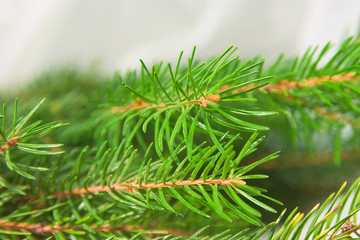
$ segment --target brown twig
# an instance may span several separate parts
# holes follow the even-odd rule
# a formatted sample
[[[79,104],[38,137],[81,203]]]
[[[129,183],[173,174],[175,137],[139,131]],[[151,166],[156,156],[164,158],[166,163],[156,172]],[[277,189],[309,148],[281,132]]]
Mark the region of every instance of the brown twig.
[[[20,141],[20,137],[19,136],[15,136],[17,137],[14,137],[10,139],[5,143],[7,144],[2,145],[0,149],[0,153],[6,150],[15,145]]]
[[[170,181],[163,183],[162,182],[156,183],[151,183],[139,184],[137,180],[131,182],[127,182],[124,184],[113,184],[110,186],[92,186],[87,188],[75,189],[70,192],[59,192],[52,195],[56,198],[65,198],[71,196],[87,194],[94,193],[112,191],[117,191],[121,190],[135,193],[139,189],[157,188],[174,187],[178,187],[186,185],[190,186],[191,185],[209,185],[218,184],[224,186],[230,185],[231,186],[236,186],[236,184],[241,184],[245,186],[246,182],[240,179],[208,179],[204,181],[202,180],[193,180],[195,181],[187,180],[179,181],[174,183]]]
[[[308,87],[322,84],[330,81],[334,82],[345,81],[360,79],[360,76],[354,76],[357,74],[353,72],[350,73],[344,74],[339,74],[332,76],[317,77],[315,78],[306,79],[300,82],[301,81],[291,81],[283,80],[277,84],[273,85],[266,85],[256,90],[260,90],[273,91],[294,88]],[[250,84],[238,89],[237,89],[233,91],[234,93],[243,91],[248,90],[255,87],[257,85],[251,84]],[[231,87],[229,86],[223,86],[218,90],[222,91],[226,90]]]
[[[144,102],[142,99],[138,98],[136,98],[138,99],[134,102],[130,104],[123,107],[112,107],[112,112],[117,112],[119,113],[124,112],[133,109],[137,108],[156,107],[165,107],[165,105],[164,103],[152,104]],[[200,105],[206,108],[208,105],[207,101],[214,102],[218,102],[220,99],[220,95],[216,94],[215,95],[211,95],[197,99],[192,100],[192,102],[185,104],[185,106],[196,105]],[[169,105],[172,106],[174,105]]]
[[[0,220],[0,229],[8,230],[7,234],[11,234],[10,230],[11,231],[18,231],[29,232],[40,235],[49,235],[53,234],[57,232],[76,231],[87,231],[86,229],[80,228],[73,226],[69,226],[68,224],[62,225],[48,225],[41,223],[35,223],[31,224],[22,222],[23,223],[7,222]],[[163,234],[159,233],[158,234],[150,233],[144,233],[149,236],[160,235],[165,235],[169,234],[183,236],[191,236],[193,233],[184,232],[180,230],[176,230],[164,228],[152,229],[146,229],[140,226],[135,226],[127,225],[119,227],[113,227],[108,224],[105,224],[101,226],[90,226],[90,228],[96,231],[103,232],[114,232],[130,230],[135,230],[157,232],[164,232]]]

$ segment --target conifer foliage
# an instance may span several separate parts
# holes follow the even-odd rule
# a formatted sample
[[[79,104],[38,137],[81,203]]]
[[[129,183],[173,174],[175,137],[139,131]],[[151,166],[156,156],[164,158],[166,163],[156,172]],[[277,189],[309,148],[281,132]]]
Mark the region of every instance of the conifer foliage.
[[[275,161],[281,153],[274,145],[264,141],[266,133],[278,136],[279,142],[292,142],[292,149],[300,151],[305,148],[310,156],[317,150],[319,135],[328,137],[321,146],[332,148],[334,165],[340,165],[343,151],[354,150],[359,142],[360,92],[360,42],[354,38],[347,38],[335,54],[329,56],[330,43],[321,49],[311,48],[301,57],[286,60],[282,55],[273,63],[267,66],[261,58],[243,60],[235,55],[236,48],[231,47],[218,57],[203,63],[195,60],[195,48],[185,64],[182,51],[176,63],[160,64],[149,67],[140,59],[141,69],[123,74],[116,73],[112,79],[105,81],[94,81],[93,76],[73,73],[58,73],[62,82],[41,79],[20,93],[19,100],[3,95],[1,100],[7,103],[0,114],[0,159],[2,166],[0,177],[0,237],[6,239],[260,239],[343,239],[358,235],[357,215],[360,209],[360,178],[347,189],[343,185],[338,192],[330,195],[322,205],[318,204],[306,214],[297,211],[275,210],[284,208],[273,193],[256,185],[261,181],[272,181],[257,168]],[[263,213],[274,215],[275,221],[263,221]],[[39,95],[48,98],[35,103]],[[344,137],[344,129],[352,133]]]

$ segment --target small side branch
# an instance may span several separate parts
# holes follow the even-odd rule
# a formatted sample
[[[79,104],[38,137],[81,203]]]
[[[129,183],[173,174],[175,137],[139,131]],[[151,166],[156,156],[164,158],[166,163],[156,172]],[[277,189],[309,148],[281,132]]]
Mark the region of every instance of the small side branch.
[[[136,101],[126,106],[122,107],[112,107],[112,112],[115,112],[120,113],[128,111],[132,109],[138,108],[143,109],[141,108],[152,107],[157,107],[161,108],[162,107],[166,107],[165,103],[153,104],[147,103],[142,100],[138,98]],[[216,94],[215,95],[211,95],[197,99],[192,100],[190,103],[185,104],[185,106],[196,105],[200,105],[206,108],[208,105],[207,101],[214,102],[218,102],[220,99],[220,95]],[[173,105],[167,105],[170,106],[175,106]],[[182,102],[185,103],[187,102]]]
[[[356,76],[355,77],[356,73],[353,72],[345,74],[338,74],[333,76],[329,76],[314,78],[307,79],[303,81],[290,81],[284,80],[279,83],[275,85],[267,85],[257,89],[255,91],[261,90],[272,91],[288,89],[293,88],[299,88],[303,87],[308,86],[320,85],[326,82],[333,81],[331,82],[348,81],[353,80],[360,79],[360,76]],[[165,103],[151,104],[143,101],[142,99],[138,98],[137,100],[125,106],[112,107],[112,112],[120,113],[128,111],[132,109],[138,108],[140,109],[148,107],[166,107]],[[200,105],[206,108],[208,105],[207,101],[216,102],[220,101],[220,95],[215,94],[197,99],[193,99],[191,103],[185,104],[185,106],[194,105]],[[255,87],[255,84],[250,84],[241,88],[234,90],[233,93],[235,93],[248,90]],[[218,90],[223,91],[231,87],[232,86],[223,86]],[[173,106],[172,104],[167,106]]]
[[[17,231],[30,232],[36,234],[45,235],[52,234],[56,232],[67,230],[78,230],[77,228],[68,226],[69,225],[53,225],[53,226],[40,223],[31,224],[27,223],[21,223],[9,222],[1,221],[0,219],[0,228],[3,229],[11,231]]]
[[[10,139],[5,143],[7,144],[2,145],[0,149],[0,153],[6,150],[15,145],[20,141],[20,137],[19,136],[15,136],[17,137],[14,137]]]
[[[256,89],[257,90],[275,91],[278,90],[280,91],[286,89],[296,88],[309,87],[317,85],[320,85],[330,81],[331,82],[349,81],[353,80],[360,79],[360,76],[354,76],[357,74],[353,72],[345,74],[338,74],[330,77],[330,76],[321,77],[306,79],[303,81],[291,81],[283,80],[279,83],[274,85],[266,85],[260,88]],[[243,87],[235,90],[234,93],[243,91],[248,90],[255,87],[254,83]],[[228,86],[223,86],[225,87],[220,88],[220,90],[225,90],[229,88]]]
[[[230,185],[231,186],[235,186],[238,184],[246,185],[246,182],[240,179],[208,179],[204,181],[202,180],[193,180],[195,181],[188,180],[173,182],[169,181],[165,183],[159,182],[161,183],[151,183],[139,184],[137,180],[131,182],[127,182],[123,184],[113,184],[110,186],[92,186],[87,188],[75,189],[70,192],[59,192],[52,195],[56,198],[65,198],[71,196],[89,194],[101,192],[114,191],[126,191],[136,193],[138,189],[160,188],[173,187],[178,187],[186,185],[190,186],[191,185],[212,185],[216,184],[224,186]]]
[[[80,228],[66,224],[64,225],[48,225],[41,223],[36,223],[32,224],[28,223],[23,223],[7,222],[0,220],[0,229],[4,229],[9,231],[8,234],[12,231],[17,231],[30,232],[34,234],[43,235],[51,235],[57,232],[76,231],[86,231],[86,229]],[[191,233],[183,232],[179,230],[168,229],[164,228],[158,229],[152,229],[148,230],[140,226],[135,226],[127,225],[119,227],[113,227],[108,224],[105,224],[100,226],[90,226],[90,228],[96,231],[103,232],[116,232],[130,230],[135,230],[144,231],[144,234],[149,236],[158,235],[165,235],[169,234],[183,236],[189,236],[193,234]],[[163,234],[146,233],[146,231],[157,232],[163,232]]]
[[[302,82],[297,82],[291,81],[289,82],[286,80],[281,81],[279,84],[275,85],[267,85],[262,88],[265,90],[269,90],[267,91],[276,90],[281,90],[298,87],[299,88],[303,87],[307,87],[324,84],[326,82],[333,82],[348,81],[358,79],[360,78],[359,76],[355,77],[355,73],[351,72],[352,73],[343,74],[339,74],[329,77],[331,76],[320,77],[307,79]]]

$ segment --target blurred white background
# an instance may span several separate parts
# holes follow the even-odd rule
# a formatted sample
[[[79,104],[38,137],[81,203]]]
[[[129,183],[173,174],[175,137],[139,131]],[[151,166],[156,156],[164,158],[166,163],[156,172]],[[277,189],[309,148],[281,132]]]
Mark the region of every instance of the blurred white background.
[[[85,68],[97,61],[103,71],[111,73],[116,70],[124,70],[138,67],[140,57],[148,64],[161,60],[168,61],[175,61],[180,51],[184,50],[188,55],[194,45],[197,45],[197,58],[206,58],[218,54],[231,45],[239,46],[238,55],[245,57],[251,57],[260,54],[270,61],[283,52],[288,56],[303,53],[309,45],[323,45],[330,40],[337,42],[346,37],[357,33],[360,21],[360,0],[298,0],[294,1],[282,0],[267,1],[263,0],[154,0],[150,1],[140,0],[49,0],[0,0],[0,80],[1,88],[13,87],[52,67],[73,63]]]

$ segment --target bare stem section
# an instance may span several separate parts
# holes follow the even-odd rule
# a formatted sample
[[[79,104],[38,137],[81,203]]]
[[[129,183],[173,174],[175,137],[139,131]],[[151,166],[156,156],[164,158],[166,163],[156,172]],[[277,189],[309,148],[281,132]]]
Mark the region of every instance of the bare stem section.
[[[54,194],[54,198],[65,198],[71,196],[87,194],[102,192],[113,191],[117,191],[121,190],[135,193],[139,189],[159,188],[174,187],[178,187],[186,185],[190,186],[191,185],[212,185],[216,184],[224,186],[230,185],[231,186],[235,186],[238,184],[246,185],[246,182],[240,179],[209,179],[205,180],[193,180],[195,181],[188,180],[178,181],[173,183],[169,181],[165,183],[159,182],[161,183],[145,183],[140,185],[137,180],[131,182],[127,182],[123,184],[113,184],[110,186],[92,186],[87,188],[75,189],[70,192],[59,192]]]
[[[2,146],[1,145],[0,152],[0,153],[6,150],[15,145],[19,142],[20,138],[21,137],[15,136],[17,137],[14,137],[10,139]]]

